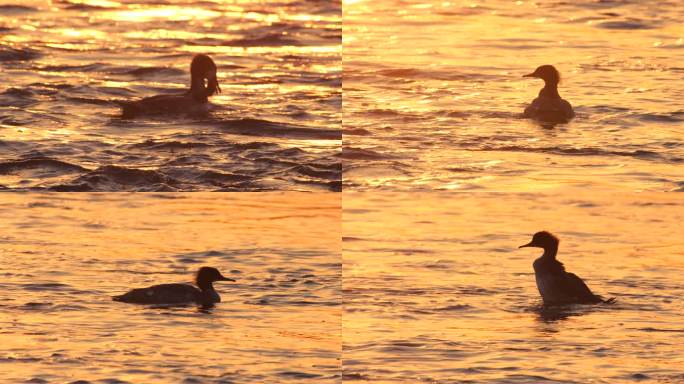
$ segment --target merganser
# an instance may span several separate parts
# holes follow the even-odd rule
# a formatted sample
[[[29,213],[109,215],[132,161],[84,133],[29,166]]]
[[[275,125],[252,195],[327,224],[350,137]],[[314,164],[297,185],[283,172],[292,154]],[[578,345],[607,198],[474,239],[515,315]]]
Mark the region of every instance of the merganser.
[[[529,247],[537,247],[545,249],[543,255],[534,261],[533,265],[535,272],[536,283],[545,305],[570,304],[612,303],[616,298],[605,300],[600,296],[594,294],[582,280],[576,275],[572,273],[566,272],[562,263],[556,260],[556,255],[558,250],[559,240],[556,236],[546,231],[542,231],[534,234],[531,242],[518,248]]]
[[[575,114],[572,107],[569,102],[561,98],[558,92],[558,85],[560,81],[560,74],[554,66],[550,65],[541,65],[534,72],[523,76],[544,79],[545,85],[541,90],[538,95],[529,106],[525,108],[523,115],[525,117],[547,122],[566,122],[573,118]]]
[[[209,56],[202,54],[194,55],[190,68],[191,78],[191,86],[189,90],[182,94],[168,95],[160,95],[147,97],[137,101],[120,101],[123,118],[129,118],[140,115],[168,114],[169,113],[194,113],[206,111],[208,106],[208,97],[221,92],[217,77],[217,68],[214,62]]]
[[[196,277],[195,282],[199,289],[189,284],[164,284],[156,285],[145,288],[134,289],[122,295],[114,296],[112,300],[121,302],[141,304],[166,304],[197,303],[204,305],[212,305],[221,301],[220,297],[213,287],[213,282],[218,281],[236,281],[233,279],[224,277],[216,268],[210,267],[201,267],[198,271]]]

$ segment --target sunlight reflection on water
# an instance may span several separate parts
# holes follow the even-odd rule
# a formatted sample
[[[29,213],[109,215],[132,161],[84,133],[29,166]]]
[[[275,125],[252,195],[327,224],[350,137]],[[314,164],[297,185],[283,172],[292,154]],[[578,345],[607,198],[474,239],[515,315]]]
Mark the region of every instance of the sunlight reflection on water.
[[[190,383],[261,382],[276,383],[307,379],[323,383],[339,382],[340,360],[340,305],[341,275],[339,230],[340,194],[320,194],[312,203],[310,194],[297,193],[173,194],[22,194],[4,193],[0,205],[0,270],[3,278],[0,304],[1,382],[73,382]],[[201,311],[195,306],[145,306],[113,302],[111,296],[154,284],[191,281],[193,273],[202,265],[214,266],[237,282],[216,284],[223,301],[210,310]]]
[[[286,190],[337,191],[341,189],[341,4],[337,2],[314,3],[291,0],[283,2],[246,1],[189,3],[185,1],[120,3],[105,1],[26,2],[20,6],[0,4],[0,28],[4,41],[0,44],[1,80],[6,86],[0,93],[0,189],[46,189],[62,191],[195,191],[199,190],[240,191]],[[188,88],[190,59],[194,53],[209,54],[217,64],[219,80],[224,92],[213,99],[209,114],[180,111],[176,114],[122,121],[119,103],[157,94],[180,92]]]
[[[629,190],[682,191],[683,177],[684,147],[678,130],[684,120],[681,67],[683,10],[678,1],[660,2],[657,10],[643,2],[528,2],[492,1],[476,3],[427,1],[410,3],[390,0],[345,2],[344,34],[345,92],[344,127],[344,186],[355,189],[449,189],[458,184],[460,190],[523,191],[569,186],[610,186]],[[520,117],[524,107],[537,95],[542,83],[520,77],[542,64],[554,64],[564,76],[559,93],[573,104],[577,115],[571,122],[550,129]],[[496,160],[497,166],[482,168],[480,163]]]
[[[649,193],[616,193],[611,190],[572,190],[568,193],[506,193],[396,192],[368,193],[344,192],[343,245],[343,264],[345,311],[343,316],[344,376],[347,382],[399,383],[418,382],[537,383],[542,382],[585,383],[680,382],[684,376],[684,359],[679,351],[684,338],[682,274],[684,270],[684,243],[679,235],[679,224],[684,217],[684,207],[677,195]],[[561,238],[558,258],[568,270],[581,276],[595,293],[618,299],[613,305],[577,305],[551,309],[542,307],[531,263],[540,255],[539,249],[517,249],[539,230],[549,230]]]

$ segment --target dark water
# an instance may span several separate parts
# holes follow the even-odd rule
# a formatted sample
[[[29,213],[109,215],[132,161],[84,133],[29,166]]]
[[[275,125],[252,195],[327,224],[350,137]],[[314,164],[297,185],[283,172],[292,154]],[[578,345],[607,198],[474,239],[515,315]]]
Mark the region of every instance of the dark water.
[[[0,83],[0,189],[45,189],[63,191],[184,191],[339,190],[341,182],[341,3],[333,1],[242,2],[238,3],[173,1],[163,2],[58,1],[54,2],[31,1],[16,5],[0,5]],[[178,114],[151,118],[121,119],[117,101],[181,91],[189,86],[189,63],[194,53],[208,53],[217,64],[222,93],[211,98],[212,111],[200,115]]]

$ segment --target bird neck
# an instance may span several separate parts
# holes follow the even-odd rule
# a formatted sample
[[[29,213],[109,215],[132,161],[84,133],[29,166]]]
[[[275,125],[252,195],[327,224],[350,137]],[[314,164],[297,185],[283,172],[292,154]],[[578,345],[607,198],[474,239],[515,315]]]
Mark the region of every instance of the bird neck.
[[[204,78],[195,74],[191,74],[191,85],[189,93],[195,100],[202,102],[206,102],[209,92],[205,84]]]
[[[198,281],[197,284],[197,285],[201,291],[214,291],[213,284],[212,282],[207,282],[201,281],[203,282]]]
[[[542,89],[539,94],[539,97],[546,98],[560,98],[560,96],[558,92],[558,84],[556,83],[545,82],[545,86]]]
[[[544,253],[541,257],[547,259],[555,260],[557,253],[558,249],[558,245],[556,243],[555,245],[551,245],[544,248]]]
[[[213,286],[213,282],[196,282],[201,291],[199,300],[203,306],[211,307],[216,303],[221,302],[221,299],[218,293]]]

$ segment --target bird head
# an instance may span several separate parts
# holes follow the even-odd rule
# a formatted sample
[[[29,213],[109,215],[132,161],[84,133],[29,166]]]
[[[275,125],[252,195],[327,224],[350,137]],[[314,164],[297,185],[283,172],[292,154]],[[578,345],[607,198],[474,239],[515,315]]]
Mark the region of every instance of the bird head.
[[[532,240],[528,243],[521,246],[518,248],[529,247],[536,247],[546,249],[557,247],[559,243],[559,239],[554,235],[547,231],[541,231],[534,234]]]
[[[197,273],[196,278],[196,282],[198,286],[201,286],[212,283],[216,281],[231,281],[235,282],[235,280],[230,278],[224,277],[216,268],[210,267],[205,267],[200,268]]]
[[[191,77],[194,79],[202,79],[202,83],[205,79],[208,82],[206,87],[210,95],[216,94],[221,92],[217,77],[217,67],[213,60],[208,55],[202,54],[196,54],[191,63]]]
[[[560,74],[554,66],[550,65],[543,65],[538,67],[535,71],[529,74],[524,75],[523,77],[531,77],[538,78],[544,80],[548,84],[555,84],[555,85],[559,84],[561,79]]]

